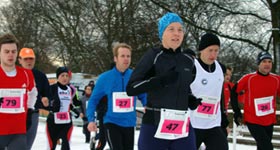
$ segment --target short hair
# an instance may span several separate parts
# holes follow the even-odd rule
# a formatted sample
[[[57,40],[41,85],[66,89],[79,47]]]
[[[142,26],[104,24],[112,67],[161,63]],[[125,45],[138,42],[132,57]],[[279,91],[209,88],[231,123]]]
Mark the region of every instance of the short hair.
[[[226,69],[232,72],[233,72],[233,68],[229,66],[227,66]]]
[[[84,88],[85,91],[89,86],[92,90],[92,86],[88,85],[87,84]]]
[[[113,48],[113,56],[118,56],[118,49],[121,48],[126,48],[130,50],[131,53],[132,51],[132,50],[131,46],[125,43],[117,43]]]
[[[19,42],[17,38],[12,34],[8,34],[10,33],[6,34],[5,34],[0,37],[0,50],[3,44],[6,44],[15,43],[17,47],[17,50],[19,46]]]

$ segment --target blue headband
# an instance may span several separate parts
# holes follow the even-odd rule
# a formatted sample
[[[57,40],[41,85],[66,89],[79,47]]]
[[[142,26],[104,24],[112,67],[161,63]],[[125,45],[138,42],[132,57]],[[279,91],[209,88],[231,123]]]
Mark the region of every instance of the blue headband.
[[[178,22],[183,26],[183,22],[179,16],[177,14],[168,12],[169,13],[167,13],[159,20],[158,25],[159,37],[162,42],[162,37],[164,30],[165,32],[166,27],[168,27],[171,23]]]

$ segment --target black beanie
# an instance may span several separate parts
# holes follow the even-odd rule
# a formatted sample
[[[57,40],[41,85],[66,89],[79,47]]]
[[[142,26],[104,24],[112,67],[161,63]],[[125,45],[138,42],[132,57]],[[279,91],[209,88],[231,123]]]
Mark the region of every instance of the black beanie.
[[[271,54],[266,51],[262,51],[264,52],[260,52],[257,57],[257,64],[259,65],[262,60],[267,59],[271,59],[272,61],[272,57]]]
[[[219,38],[215,35],[211,33],[207,33],[205,34],[201,37],[201,38],[198,50],[201,51],[209,46],[214,45],[218,45],[220,48],[220,42]]]
[[[58,78],[60,74],[65,72],[68,73],[68,68],[66,67],[59,67],[56,71],[56,77]]]

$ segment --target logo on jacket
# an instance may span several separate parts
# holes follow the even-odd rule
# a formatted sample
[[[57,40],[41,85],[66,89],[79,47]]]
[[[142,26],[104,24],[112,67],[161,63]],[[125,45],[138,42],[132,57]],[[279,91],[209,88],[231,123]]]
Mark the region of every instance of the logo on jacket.
[[[184,72],[185,71],[189,72],[191,70],[188,68],[184,68]]]
[[[202,79],[201,82],[204,86],[205,85],[208,83],[207,79]]]
[[[26,88],[28,86],[24,83],[22,86],[22,88]]]

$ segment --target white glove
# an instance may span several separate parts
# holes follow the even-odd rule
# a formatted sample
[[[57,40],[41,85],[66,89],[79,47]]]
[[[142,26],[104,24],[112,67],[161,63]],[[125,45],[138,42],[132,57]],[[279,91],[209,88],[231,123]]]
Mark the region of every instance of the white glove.
[[[31,91],[28,91],[28,92],[27,107],[33,109],[34,109],[34,106],[36,102],[37,98],[38,92],[36,87],[33,87]]]

